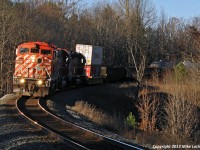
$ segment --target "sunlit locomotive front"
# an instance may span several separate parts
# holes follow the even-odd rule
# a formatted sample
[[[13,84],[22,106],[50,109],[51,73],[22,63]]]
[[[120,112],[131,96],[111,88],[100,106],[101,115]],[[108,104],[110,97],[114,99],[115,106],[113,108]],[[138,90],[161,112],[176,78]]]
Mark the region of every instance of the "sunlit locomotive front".
[[[44,96],[49,94],[54,88],[55,90],[56,82],[57,78],[58,80],[58,71],[56,71],[57,67],[56,51],[54,47],[47,44],[48,43],[42,42],[30,42],[19,45],[16,50],[16,59],[14,77],[13,82],[14,90],[17,90],[24,95],[33,96],[39,96],[44,97]]]

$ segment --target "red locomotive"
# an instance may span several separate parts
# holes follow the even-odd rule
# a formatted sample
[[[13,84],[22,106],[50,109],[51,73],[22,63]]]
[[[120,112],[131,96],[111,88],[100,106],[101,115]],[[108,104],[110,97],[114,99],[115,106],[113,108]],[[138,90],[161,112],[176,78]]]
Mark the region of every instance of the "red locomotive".
[[[16,62],[15,67],[14,78],[13,82],[14,90],[17,90],[24,95],[36,96],[43,97],[53,92],[57,89],[63,88],[69,85],[75,85],[87,82],[87,77],[85,73],[85,69],[84,68],[86,60],[84,56],[80,53],[76,52],[72,52],[65,49],[57,48],[56,46],[50,45],[44,42],[29,42],[21,44],[17,47],[16,52]]]

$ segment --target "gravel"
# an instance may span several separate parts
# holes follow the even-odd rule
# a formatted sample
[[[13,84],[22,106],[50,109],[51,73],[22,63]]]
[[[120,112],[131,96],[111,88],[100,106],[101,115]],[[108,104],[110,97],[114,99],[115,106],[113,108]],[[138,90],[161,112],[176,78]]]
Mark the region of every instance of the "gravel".
[[[9,150],[11,149],[16,150],[20,149],[33,150],[37,149],[40,150],[54,150],[59,149],[57,150],[67,149],[67,145],[63,143],[57,139],[49,136],[39,128],[30,124],[23,116],[19,115],[19,114],[15,106],[15,101],[19,96],[15,94],[9,94],[0,98],[0,149],[5,150]]]

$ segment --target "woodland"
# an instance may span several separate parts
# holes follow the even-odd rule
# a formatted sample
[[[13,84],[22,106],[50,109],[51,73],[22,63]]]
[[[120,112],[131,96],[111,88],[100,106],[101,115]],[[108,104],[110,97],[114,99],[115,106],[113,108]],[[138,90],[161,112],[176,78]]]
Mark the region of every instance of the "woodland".
[[[8,93],[12,91],[12,77],[14,65],[15,54],[15,50],[18,45],[24,42],[31,41],[43,41],[57,45],[59,47],[63,47],[74,51],[76,43],[90,44],[102,46],[104,49],[104,54],[103,61],[105,66],[134,66],[137,70],[138,80],[141,80],[141,69],[148,65],[152,62],[157,60],[174,61],[178,62],[185,59],[189,59],[193,61],[199,53],[199,39],[200,17],[197,16],[187,20],[182,18],[168,17],[163,10],[160,15],[158,14],[152,2],[148,0],[119,0],[115,3],[98,2],[91,5],[85,5],[84,0],[1,0],[0,3],[0,85],[0,95]]]
[[[168,119],[171,123],[166,131],[171,134],[175,135],[179,138],[185,135],[184,139],[190,138],[196,131],[192,139],[197,141],[199,134],[200,136],[198,125],[199,120],[198,115],[200,97],[199,93],[200,73],[200,16],[198,15],[188,19],[173,17],[168,17],[164,10],[158,13],[151,0],[118,0],[112,3],[108,3],[105,1],[99,1],[88,6],[84,0],[0,0],[0,97],[8,93],[12,93],[12,84],[15,60],[15,51],[18,44],[29,41],[42,41],[54,44],[60,47],[75,51],[75,44],[85,44],[103,46],[103,66],[132,67],[135,69],[135,78],[140,84],[144,74],[144,68],[148,66],[154,61],[162,60],[168,62],[178,63],[185,60],[195,64],[195,68],[190,74],[187,80],[183,80],[182,74],[178,75],[178,79],[176,83],[193,83],[194,89],[184,85],[184,90],[192,89],[190,95],[184,97],[186,92],[182,95],[178,92],[179,96],[172,96],[167,106]],[[148,98],[144,96],[138,108],[145,115],[144,105],[156,110],[147,102]],[[150,122],[146,121],[145,116],[141,123],[143,131],[154,131],[155,128],[150,127]],[[187,105],[186,100],[190,100],[190,98],[194,100],[191,105]],[[175,83],[174,81],[168,88],[168,93]],[[181,116],[185,111],[189,112],[186,116]],[[163,83],[168,82],[164,79]],[[186,117],[185,120],[179,120]],[[148,115],[152,115],[150,111]],[[192,122],[190,118],[194,118]],[[184,135],[179,133],[185,133]]]

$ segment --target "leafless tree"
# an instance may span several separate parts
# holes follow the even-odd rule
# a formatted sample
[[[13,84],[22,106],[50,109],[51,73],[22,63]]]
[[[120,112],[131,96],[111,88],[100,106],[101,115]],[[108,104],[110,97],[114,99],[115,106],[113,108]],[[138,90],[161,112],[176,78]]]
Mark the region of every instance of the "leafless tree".
[[[101,5],[101,8],[99,5],[94,8],[93,15],[94,21],[92,21],[92,22],[95,27],[96,34],[93,39],[95,39],[94,44],[98,45],[102,45],[104,48],[104,64],[108,66],[121,66],[126,63],[126,59],[126,54],[123,48],[124,42],[124,36],[121,31],[123,27],[123,20],[117,13],[115,9],[115,8],[108,4],[104,5]]]
[[[181,95],[177,95],[173,97],[170,98],[167,103],[165,109],[167,115],[166,117],[167,123],[167,127],[166,131],[173,135],[173,137],[179,138],[181,140],[185,139],[183,140],[189,139],[196,129],[196,128],[198,124],[198,118],[197,109],[190,101],[186,100],[182,94]]]
[[[13,34],[15,33],[19,23],[16,17],[16,12],[13,8],[12,2],[8,0],[3,0],[1,1],[0,2],[0,95],[3,94],[5,94],[12,91],[12,77],[14,62],[14,56],[15,52],[14,45],[16,41],[17,34]]]
[[[140,117],[141,121],[140,124],[140,128],[145,131],[150,133],[156,130],[156,125],[158,118],[157,120],[158,115],[158,111],[160,103],[159,99],[154,96],[155,97],[149,97],[147,93],[146,93],[142,95],[141,95],[136,106],[138,109],[138,110]]]
[[[146,52],[148,45],[147,41],[148,37],[147,28],[148,27],[155,21],[155,14],[154,9],[151,4],[150,1],[144,0],[119,0],[119,5],[124,9],[120,12],[124,12],[125,18],[125,26],[124,33],[126,37],[127,46],[128,54],[128,59],[129,65],[133,65],[133,68],[134,66],[136,72],[136,76],[135,76],[138,83],[139,85],[144,75],[144,71],[146,63]]]

